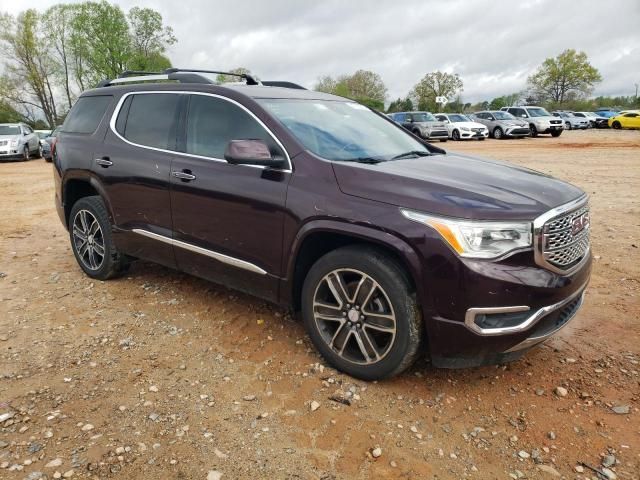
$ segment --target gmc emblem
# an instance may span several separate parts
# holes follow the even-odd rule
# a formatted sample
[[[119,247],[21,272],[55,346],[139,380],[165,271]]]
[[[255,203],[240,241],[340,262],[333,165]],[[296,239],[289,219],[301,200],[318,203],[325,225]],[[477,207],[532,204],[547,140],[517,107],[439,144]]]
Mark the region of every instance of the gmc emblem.
[[[588,212],[587,212],[573,219],[572,223],[572,227],[571,231],[574,236],[580,232],[584,229],[589,227],[590,221]]]

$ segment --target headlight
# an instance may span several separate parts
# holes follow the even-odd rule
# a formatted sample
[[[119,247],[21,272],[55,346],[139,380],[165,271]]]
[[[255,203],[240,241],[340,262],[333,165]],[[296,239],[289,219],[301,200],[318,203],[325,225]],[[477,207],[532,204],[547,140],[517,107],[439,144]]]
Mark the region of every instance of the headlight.
[[[10,143],[11,147],[17,147],[19,140],[17,139],[12,139]]]
[[[460,127],[462,131],[469,132],[470,130],[470,128],[466,127]]]
[[[402,214],[407,218],[434,228],[452,249],[463,257],[485,259],[495,259],[515,250],[529,249],[532,245],[532,224],[528,222],[508,222],[478,221],[437,217],[409,210],[401,209]]]

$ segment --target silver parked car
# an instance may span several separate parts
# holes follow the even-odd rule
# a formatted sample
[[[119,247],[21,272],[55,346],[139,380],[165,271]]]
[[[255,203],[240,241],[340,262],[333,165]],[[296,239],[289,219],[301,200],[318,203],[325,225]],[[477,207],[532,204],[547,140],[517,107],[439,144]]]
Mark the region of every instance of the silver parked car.
[[[586,118],[582,118],[574,115],[573,113],[565,111],[555,111],[551,113],[557,117],[561,118],[564,122],[565,128],[566,130],[579,129],[585,129],[589,128],[590,122]]]
[[[524,120],[518,119],[509,113],[504,111],[482,111],[474,114],[474,119],[488,128],[490,136],[496,139],[525,137],[530,135],[530,131],[528,123]]]
[[[450,135],[444,122],[437,120],[431,112],[418,111],[416,112],[399,112],[391,114],[391,119],[419,137],[428,140],[438,140],[445,143]]]
[[[0,160],[7,159],[17,159],[26,160],[33,155],[41,155],[41,149],[40,140],[38,136],[31,127],[23,123],[5,123],[0,125]]]

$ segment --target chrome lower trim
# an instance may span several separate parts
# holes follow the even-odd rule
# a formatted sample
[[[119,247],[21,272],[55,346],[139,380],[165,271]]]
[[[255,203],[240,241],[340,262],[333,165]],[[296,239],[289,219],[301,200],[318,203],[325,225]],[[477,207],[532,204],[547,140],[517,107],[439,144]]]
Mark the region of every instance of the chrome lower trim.
[[[580,300],[573,314],[559,327],[543,335],[533,336],[528,338],[505,351],[502,353],[508,353],[522,350],[527,349],[535,345],[543,342],[564,328],[575,316],[582,305],[584,298],[584,289],[581,293]]]
[[[496,307],[480,308],[472,308],[468,309],[465,315],[465,325],[471,330],[477,334],[484,336],[494,336],[521,332],[530,328],[538,322],[541,318],[554,311],[562,307],[583,293],[586,286],[586,284],[570,296],[557,303],[541,308],[536,311],[519,324],[511,327],[491,328],[482,328],[475,323],[476,316],[482,314],[519,312],[531,310],[529,306]]]
[[[141,229],[133,229],[132,231],[137,234],[144,236],[196,253],[212,258],[226,264],[249,271],[263,275],[267,274],[267,272],[261,268],[249,262],[232,257],[210,250],[185,242]]]

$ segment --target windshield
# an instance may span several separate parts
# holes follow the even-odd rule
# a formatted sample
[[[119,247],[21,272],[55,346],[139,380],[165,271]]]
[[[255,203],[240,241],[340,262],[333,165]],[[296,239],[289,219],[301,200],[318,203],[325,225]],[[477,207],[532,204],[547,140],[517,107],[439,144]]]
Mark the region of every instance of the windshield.
[[[20,128],[18,126],[6,125],[0,125],[0,135],[18,135],[22,132],[20,132]]]
[[[437,120],[431,113],[427,112],[420,112],[418,113],[413,113],[412,116],[414,122],[420,122],[437,121]]]
[[[346,161],[368,158],[379,160],[389,160],[404,153],[415,151],[426,155],[430,153],[425,146],[413,138],[399,127],[379,116],[364,106],[353,102],[287,99],[259,99],[258,101],[282,123],[307,149],[319,156],[329,160]]]
[[[515,120],[515,117],[511,114],[507,112],[501,111],[495,111],[497,112],[493,112],[494,117],[499,120]]]
[[[538,107],[534,107],[536,108],[527,108],[528,113],[530,117],[537,117],[550,116],[550,115],[545,109]]]
[[[452,114],[454,115],[449,115],[449,120],[453,123],[466,122],[471,121],[466,116],[458,114]]]

